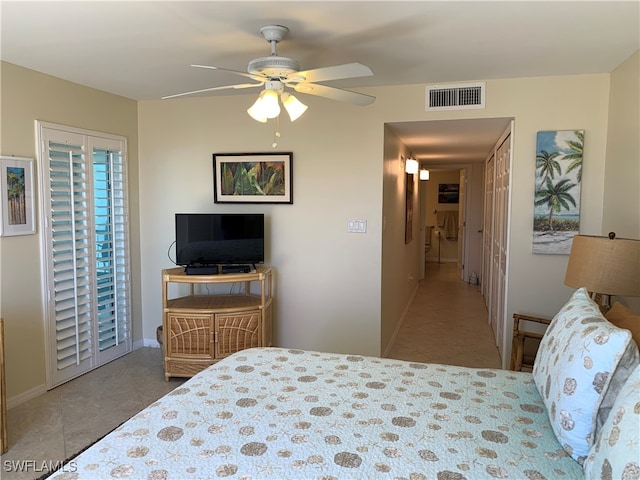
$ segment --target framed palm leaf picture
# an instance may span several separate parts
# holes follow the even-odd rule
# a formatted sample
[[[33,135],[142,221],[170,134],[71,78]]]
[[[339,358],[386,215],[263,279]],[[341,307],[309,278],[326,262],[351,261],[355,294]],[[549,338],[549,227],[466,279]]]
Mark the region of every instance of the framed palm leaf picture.
[[[277,153],[221,153],[213,154],[214,192],[214,203],[293,203],[292,182],[292,168],[293,152],[279,152]]]
[[[533,224],[533,253],[542,254],[569,254],[574,236],[579,233],[580,219],[580,201],[584,139],[584,130],[563,130],[559,131],[541,131],[537,133],[534,217]]]

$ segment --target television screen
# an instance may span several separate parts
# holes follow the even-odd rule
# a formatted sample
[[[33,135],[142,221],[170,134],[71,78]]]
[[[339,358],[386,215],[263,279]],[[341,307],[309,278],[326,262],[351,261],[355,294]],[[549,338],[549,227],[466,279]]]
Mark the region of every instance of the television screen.
[[[191,214],[175,214],[176,244],[176,264],[187,266],[254,264],[264,263],[264,214],[208,214],[195,213]]]

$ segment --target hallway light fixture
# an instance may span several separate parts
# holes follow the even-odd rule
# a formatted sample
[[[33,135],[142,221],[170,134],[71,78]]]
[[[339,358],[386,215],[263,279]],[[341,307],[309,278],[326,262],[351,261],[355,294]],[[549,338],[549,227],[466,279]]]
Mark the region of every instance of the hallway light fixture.
[[[410,157],[406,159],[405,168],[405,172],[409,174],[414,174],[418,173],[419,165],[418,161],[415,159]]]
[[[424,169],[420,169],[419,174],[419,179],[422,180],[429,180],[429,171],[430,170],[422,168]]]
[[[278,117],[281,112],[279,101],[280,100],[288,113],[292,122],[298,118],[309,108],[301,102],[294,96],[284,91],[284,84],[279,81],[271,81],[266,82],[265,89],[260,93],[258,98],[252,106],[246,111],[250,116],[257,121],[264,123],[269,119]]]

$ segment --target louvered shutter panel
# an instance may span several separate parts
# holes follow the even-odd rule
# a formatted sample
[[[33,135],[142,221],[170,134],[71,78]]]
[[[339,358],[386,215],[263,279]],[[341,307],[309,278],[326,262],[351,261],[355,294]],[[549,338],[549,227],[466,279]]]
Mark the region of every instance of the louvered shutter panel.
[[[121,354],[130,337],[129,327],[130,285],[129,271],[128,212],[126,173],[124,159],[120,143],[101,139],[93,139],[89,142],[92,146],[94,217],[95,252],[97,299],[98,359],[103,362]]]
[[[91,249],[89,244],[90,228],[88,221],[88,183],[85,158],[84,140],[83,136],[51,131],[44,140],[46,153],[48,157],[48,192],[50,209],[49,232],[50,240],[49,263],[49,314],[54,323],[55,363],[54,384],[67,377],[71,378],[90,369],[92,365],[91,315],[92,311]]]
[[[121,140],[91,136],[70,127],[48,128],[41,123],[38,134],[42,145],[40,171],[43,218],[42,234],[46,261],[45,286],[47,302],[47,329],[48,387],[53,387],[84,373],[131,350],[128,218],[126,171],[126,144]]]

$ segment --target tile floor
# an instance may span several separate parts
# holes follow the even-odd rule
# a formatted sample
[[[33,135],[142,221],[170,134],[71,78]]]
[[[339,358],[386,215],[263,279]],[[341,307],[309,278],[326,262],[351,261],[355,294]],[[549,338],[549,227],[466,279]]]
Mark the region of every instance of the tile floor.
[[[143,408],[183,382],[180,378],[164,382],[160,349],[141,348],[121,358],[9,410],[8,419],[9,451],[2,456],[0,476],[3,480],[22,480],[37,478],[43,474],[42,461],[63,460],[105,434]],[[392,358],[487,368],[499,368],[500,361],[487,320],[487,314],[478,286],[470,285],[455,278],[455,264],[440,264],[428,263],[426,277],[422,282],[388,357]],[[18,461],[36,461],[21,472],[15,471]]]
[[[491,327],[487,321],[488,317],[487,310],[478,285],[471,285],[460,280],[456,273],[456,265],[452,263],[427,263],[425,278],[421,283],[387,357],[420,362],[437,363],[482,368],[501,368],[501,362]]]
[[[161,350],[157,348],[141,348],[112,362],[15,407],[7,411],[7,422],[9,449],[2,457],[0,476],[2,480],[24,480],[37,478],[46,473],[46,467],[41,466],[43,461],[53,462],[67,458],[110,431],[145,407],[182,383],[184,379],[172,379],[168,382],[164,381]],[[21,461],[36,463],[25,463],[19,468],[15,462]]]

